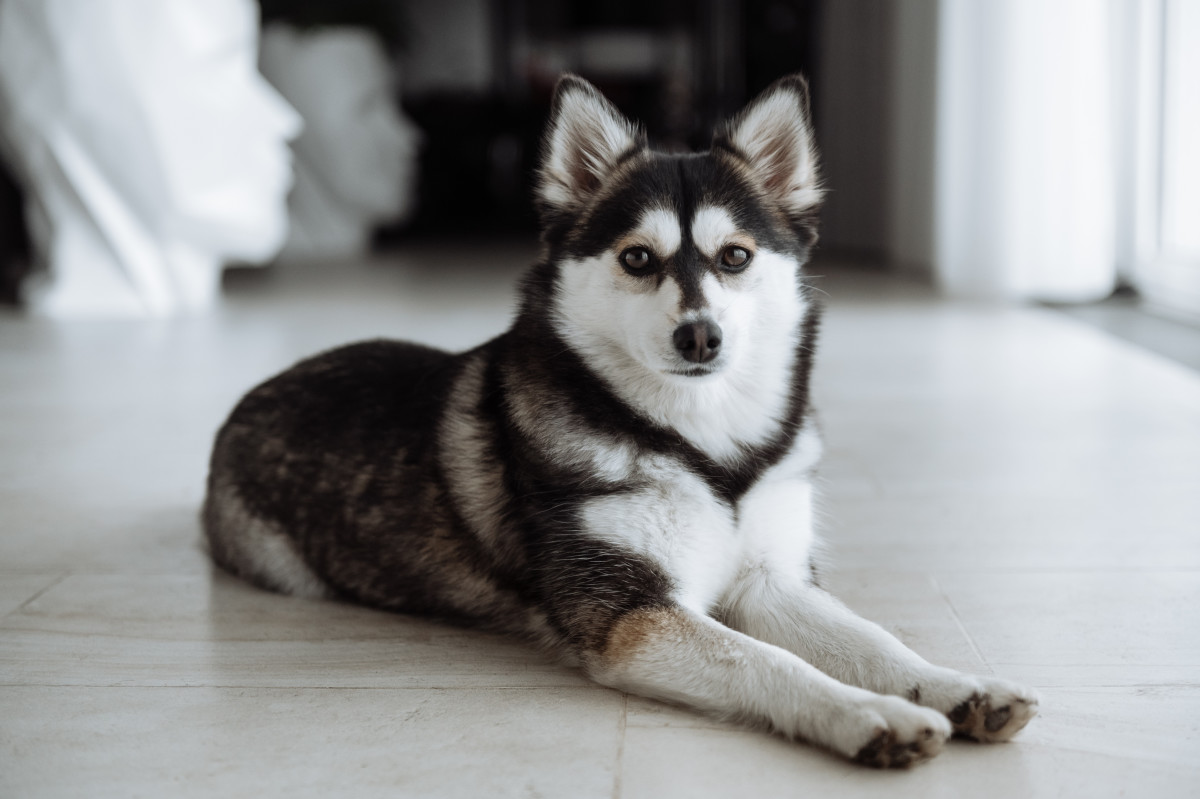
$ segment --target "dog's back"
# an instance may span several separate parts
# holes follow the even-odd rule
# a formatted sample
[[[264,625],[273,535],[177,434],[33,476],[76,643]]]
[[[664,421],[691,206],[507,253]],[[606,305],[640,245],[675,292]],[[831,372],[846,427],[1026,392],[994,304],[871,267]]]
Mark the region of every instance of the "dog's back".
[[[451,613],[455,605],[441,597],[460,590],[463,565],[472,562],[463,550],[463,533],[449,509],[438,463],[438,431],[454,381],[462,369],[464,357],[404,342],[372,341],[335,349],[304,361],[248,393],[236,407],[219,434],[212,458],[204,521],[213,556],[224,568],[264,587],[283,592],[311,596],[338,595],[389,609]]]

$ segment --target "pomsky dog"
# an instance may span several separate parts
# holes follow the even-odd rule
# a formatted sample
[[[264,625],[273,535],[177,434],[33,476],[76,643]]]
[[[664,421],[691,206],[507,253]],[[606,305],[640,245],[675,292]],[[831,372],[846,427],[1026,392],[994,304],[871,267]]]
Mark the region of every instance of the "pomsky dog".
[[[1007,740],[1036,714],[1036,694],[1013,683],[932,666],[876,625],[858,617],[820,588],[814,563],[813,474],[822,449],[809,406],[809,385],[819,308],[801,270],[816,240],[816,215],[822,196],[804,79],[782,78],[716,133],[707,153],[670,155],[649,149],[645,136],[584,79],[566,75],[557,85],[536,189],[544,254],[523,280],[520,307],[509,331],[469,352],[453,354],[410,343],[371,340],[314,356],[255,388],[236,406],[214,443],[203,521],[213,557],[225,569],[265,588],[299,596],[341,598],[388,610],[422,613],[516,634],[552,650],[602,684],[776,730],[872,766],[907,766],[935,755],[952,732],[982,741]]]

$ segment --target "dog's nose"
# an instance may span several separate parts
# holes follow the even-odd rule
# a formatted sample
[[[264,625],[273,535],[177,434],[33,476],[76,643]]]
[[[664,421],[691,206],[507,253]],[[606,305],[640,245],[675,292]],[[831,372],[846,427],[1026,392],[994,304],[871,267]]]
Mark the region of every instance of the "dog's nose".
[[[674,332],[673,337],[674,345],[678,352],[687,360],[694,363],[707,363],[717,356],[721,343],[721,328],[714,322],[706,321],[681,324]]]

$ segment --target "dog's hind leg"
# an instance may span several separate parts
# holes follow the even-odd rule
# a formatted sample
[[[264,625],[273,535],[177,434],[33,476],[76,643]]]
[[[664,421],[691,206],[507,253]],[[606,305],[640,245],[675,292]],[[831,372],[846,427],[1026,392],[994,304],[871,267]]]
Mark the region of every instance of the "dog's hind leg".
[[[744,573],[724,601],[723,618],[732,628],[790,651],[838,680],[876,692],[901,696],[944,713],[953,723],[956,734],[982,741],[1008,740],[1037,713],[1037,693],[1013,682],[991,677],[970,675],[930,664],[876,624],[859,617],[826,592],[794,576],[761,565]]]
[[[838,682],[791,653],[736,632],[706,616],[677,606],[642,608],[624,614],[613,623],[603,645],[585,655],[583,663],[594,680],[621,690],[687,705],[731,719],[766,725],[787,736],[805,739],[863,763],[879,767],[904,767],[937,755],[952,729],[942,715],[896,697],[884,696]]]
[[[333,593],[304,561],[297,548],[295,541],[267,521],[257,517],[247,508],[233,488],[214,479],[209,487],[202,514],[202,522],[212,558],[227,571],[263,588],[295,596],[315,599],[328,598]]]

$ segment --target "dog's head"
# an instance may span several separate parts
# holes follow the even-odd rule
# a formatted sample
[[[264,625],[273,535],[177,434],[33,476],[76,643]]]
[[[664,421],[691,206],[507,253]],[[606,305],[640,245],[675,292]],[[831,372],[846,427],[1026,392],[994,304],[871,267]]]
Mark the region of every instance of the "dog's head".
[[[666,154],[649,150],[644,135],[585,80],[567,75],[557,86],[536,192],[550,260],[557,268],[553,313],[556,328],[575,351],[611,376],[693,384],[755,369],[766,359],[790,358],[806,303],[799,270],[816,238],[816,212],[822,198],[805,81],[796,75],[776,82],[715,134],[710,151],[696,154]]]

